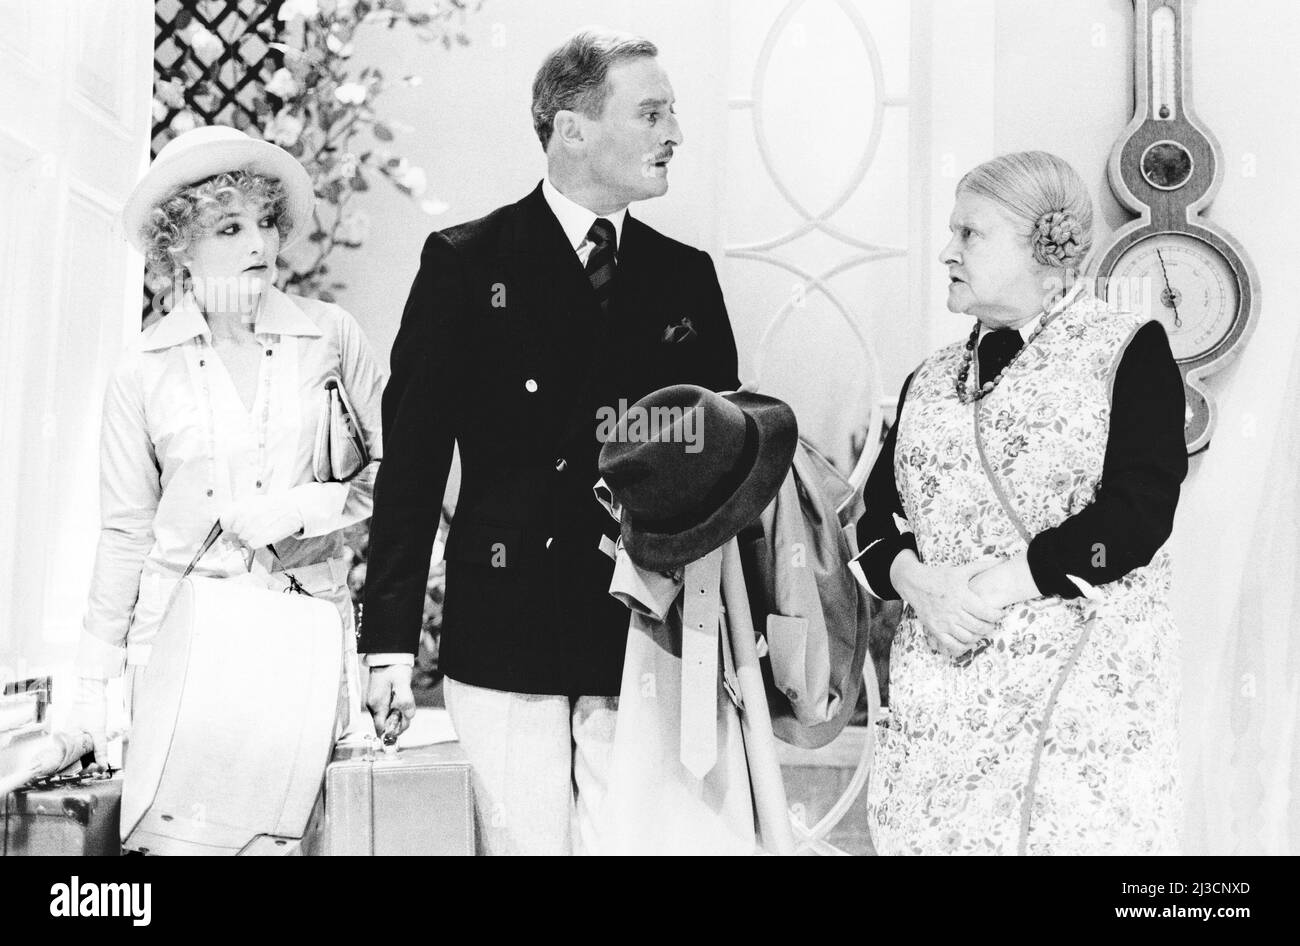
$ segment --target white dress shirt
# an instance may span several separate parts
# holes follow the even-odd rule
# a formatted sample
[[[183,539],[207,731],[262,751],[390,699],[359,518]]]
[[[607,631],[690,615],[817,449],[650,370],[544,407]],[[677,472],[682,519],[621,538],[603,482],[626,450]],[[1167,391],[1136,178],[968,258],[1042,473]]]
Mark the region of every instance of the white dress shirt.
[[[382,451],[380,404],[385,377],[355,319],[336,305],[289,296],[271,288],[253,329],[263,350],[254,405],[247,410],[214,347],[209,326],[192,295],[135,339],[113,372],[105,400],[101,442],[101,532],[77,660],[81,675],[102,678],[121,674],[124,663],[143,665],[171,590],[227,503],[260,494],[288,494],[305,523],[301,533],[275,544],[284,566],[303,566],[342,559],[342,539],[337,530],[370,517],[374,478]],[[315,483],[312,471],[317,422],[326,405],[324,381],[337,376],[347,393],[373,461],[350,483]],[[195,574],[228,578],[247,571],[242,549],[223,537],[200,560]]]
[[[621,234],[627,211],[625,207],[611,214],[600,215],[578,204],[565,196],[546,177],[542,184],[543,197],[559,222],[570,244],[578,256],[580,262],[584,267],[595,245],[586,238],[595,220],[601,218],[608,220],[615,229],[615,251],[621,246]]]

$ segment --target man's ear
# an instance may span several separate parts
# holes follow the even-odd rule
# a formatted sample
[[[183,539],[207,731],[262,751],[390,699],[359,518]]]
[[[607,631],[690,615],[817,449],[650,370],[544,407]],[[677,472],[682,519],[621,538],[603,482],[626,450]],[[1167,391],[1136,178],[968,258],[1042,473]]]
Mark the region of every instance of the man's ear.
[[[553,120],[553,136],[565,147],[582,147],[585,143],[584,131],[582,117],[577,112],[570,110],[558,110]]]

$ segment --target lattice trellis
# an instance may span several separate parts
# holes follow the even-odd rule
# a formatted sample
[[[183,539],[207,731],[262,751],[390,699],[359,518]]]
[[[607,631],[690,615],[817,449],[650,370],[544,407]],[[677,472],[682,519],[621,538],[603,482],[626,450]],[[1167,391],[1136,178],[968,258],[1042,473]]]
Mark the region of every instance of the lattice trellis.
[[[175,135],[172,125],[183,111],[190,111],[205,124],[225,124],[245,130],[270,111],[255,82],[265,83],[282,63],[282,54],[269,46],[280,38],[282,23],[276,18],[283,0],[159,0],[155,5],[155,82],[159,88],[173,80],[180,80],[179,99],[172,95],[164,97],[164,106],[155,112],[152,143],[154,155]]]
[[[154,106],[151,147],[154,157],[175,135],[196,125],[223,124],[246,130],[259,124],[258,118],[270,110],[259,90],[282,63],[282,54],[269,46],[280,38],[282,27],[277,15],[284,0],[158,0],[155,5]],[[155,309],[151,288],[144,285],[142,319],[146,320]]]

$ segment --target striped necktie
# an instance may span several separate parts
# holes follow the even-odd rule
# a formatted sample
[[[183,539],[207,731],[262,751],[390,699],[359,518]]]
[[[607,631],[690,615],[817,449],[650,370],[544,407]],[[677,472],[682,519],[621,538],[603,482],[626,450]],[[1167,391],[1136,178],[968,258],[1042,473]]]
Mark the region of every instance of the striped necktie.
[[[603,314],[608,312],[615,269],[615,229],[609,220],[597,217],[588,232],[586,239],[595,244],[587,260],[585,270]]]

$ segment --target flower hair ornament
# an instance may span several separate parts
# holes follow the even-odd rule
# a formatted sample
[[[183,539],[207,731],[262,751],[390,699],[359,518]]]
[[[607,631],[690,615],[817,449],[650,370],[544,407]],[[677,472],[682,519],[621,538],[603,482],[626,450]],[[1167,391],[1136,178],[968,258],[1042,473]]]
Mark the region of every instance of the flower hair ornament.
[[[1033,258],[1041,264],[1055,267],[1074,268],[1088,249],[1082,245],[1082,227],[1071,213],[1065,210],[1052,210],[1040,216],[1030,236]]]

